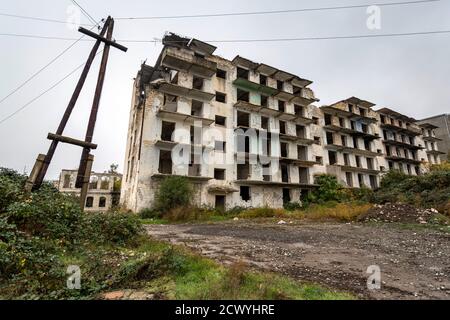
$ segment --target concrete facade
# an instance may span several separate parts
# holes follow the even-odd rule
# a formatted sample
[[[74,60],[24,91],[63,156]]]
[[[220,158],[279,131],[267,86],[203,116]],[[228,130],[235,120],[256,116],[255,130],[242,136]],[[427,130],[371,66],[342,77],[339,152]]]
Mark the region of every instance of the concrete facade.
[[[91,180],[86,199],[85,211],[103,212],[111,210],[114,207],[119,205],[120,195],[120,182],[123,176],[119,174],[103,173],[99,173],[91,172]],[[80,196],[80,189],[75,187],[78,170],[62,170],[56,187],[61,192]]]
[[[192,182],[195,192],[194,202],[198,205],[213,207],[282,207],[285,202],[299,201],[314,187],[314,175],[321,173],[335,174],[343,185],[356,188],[364,186],[374,188],[378,186],[381,173],[387,169],[386,150],[380,125],[380,114],[371,109],[375,104],[354,97],[320,108],[314,105],[318,100],[309,86],[312,82],[268,65],[254,62],[239,56],[230,61],[213,54],[216,48],[210,44],[169,34],[163,40],[164,47],[154,67],[143,64],[134,82],[121,195],[121,204],[127,209],[137,211],[151,207],[161,179],[170,175],[186,176]]]
[[[428,136],[430,141],[429,147],[431,152],[433,147],[432,142],[437,143],[437,150],[441,152],[440,157],[441,161],[446,161],[444,160],[450,159],[450,114],[443,114],[439,115],[418,121],[418,124],[422,126],[424,136]]]

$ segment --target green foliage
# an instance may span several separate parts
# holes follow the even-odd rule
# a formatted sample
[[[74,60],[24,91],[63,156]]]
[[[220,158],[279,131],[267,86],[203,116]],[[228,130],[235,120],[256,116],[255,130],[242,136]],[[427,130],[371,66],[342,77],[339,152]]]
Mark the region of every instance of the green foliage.
[[[284,209],[288,211],[292,211],[301,210],[303,206],[302,205],[300,202],[288,202],[283,205]]]
[[[142,219],[157,219],[161,218],[162,215],[161,212],[155,209],[149,208],[148,208],[141,210],[139,213],[139,217]]]
[[[155,209],[161,212],[165,212],[178,207],[181,207],[190,205],[193,193],[191,184],[189,182],[186,177],[171,176],[164,179],[161,183],[158,191],[155,197]]]
[[[34,236],[38,236],[53,239],[58,239],[63,242],[71,242],[76,238],[82,223],[83,213],[76,198],[72,196],[60,193],[55,189],[47,185],[43,185],[38,191],[33,193],[23,201],[13,203],[9,207],[7,212],[10,220],[17,225],[18,229],[26,232]]]
[[[142,226],[137,215],[126,213],[113,212],[111,213],[90,213],[86,215],[83,222],[84,228],[83,232],[85,236],[93,241],[93,242],[102,243],[123,244],[131,240],[142,231]]]
[[[24,185],[27,179],[26,175],[22,175],[13,170],[4,168],[0,168],[0,213],[5,212],[8,206],[13,203],[17,201],[23,197],[23,191]]]
[[[339,201],[343,200],[342,187],[335,176],[326,174],[315,175],[315,183],[319,186],[311,192],[309,196],[308,202],[312,202],[323,203],[329,201]]]

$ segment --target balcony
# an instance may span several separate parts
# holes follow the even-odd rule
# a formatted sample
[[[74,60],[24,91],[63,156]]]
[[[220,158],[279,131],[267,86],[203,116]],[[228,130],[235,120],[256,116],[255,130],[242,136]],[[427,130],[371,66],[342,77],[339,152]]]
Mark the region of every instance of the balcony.
[[[166,48],[163,54],[161,64],[169,68],[177,70],[182,70],[201,76],[210,78],[216,73],[217,69],[217,63],[204,59],[206,58],[199,57],[192,55],[183,53],[178,50],[174,48]]]
[[[214,120],[207,118],[197,116],[193,116],[188,114],[179,113],[179,112],[168,111],[163,108],[157,111],[157,116],[162,119],[164,120],[181,121],[193,125],[198,122],[201,122],[203,126],[207,127],[214,123]]]
[[[257,105],[244,101],[238,101],[234,106],[238,109],[249,112],[259,113],[260,114],[277,118],[284,121],[295,121],[300,123],[309,124],[313,123],[313,120],[308,118],[290,113],[288,113],[273,109],[263,106]]]
[[[160,82],[153,85],[157,88],[156,89],[163,93],[169,94],[175,96],[183,96],[191,99],[198,100],[205,102],[211,101],[215,96],[215,94],[196,89],[187,88],[176,84],[165,82]]]
[[[331,131],[345,133],[355,136],[358,136],[366,139],[370,139],[375,140],[373,139],[378,139],[381,137],[377,134],[372,134],[365,132],[352,129],[348,128],[346,128],[334,125],[325,125],[324,128]]]
[[[382,129],[386,129],[397,132],[402,133],[408,134],[412,135],[417,136],[421,135],[422,133],[420,129],[409,126],[405,127],[402,127],[395,125],[387,123],[381,123],[380,126]]]
[[[161,173],[156,173],[151,176],[152,179],[158,180],[165,179],[163,178],[174,176],[179,177],[183,177],[188,179],[194,182],[206,182],[213,179],[212,177],[198,176],[192,176],[186,175],[188,176],[182,175],[167,174]]]
[[[210,180],[207,187],[208,192],[213,193],[223,193],[227,194],[232,193],[239,192],[239,189],[234,187],[231,182],[227,181],[214,180]]]
[[[346,146],[339,145],[333,144],[329,144],[325,145],[326,149],[334,151],[346,152],[357,155],[373,157],[382,156],[383,154],[384,153],[379,153],[374,151]]]
[[[329,106],[325,106],[320,108],[327,113],[332,115],[334,116],[338,116],[347,118],[351,120],[359,120],[366,123],[375,123],[379,121],[375,118],[370,117],[358,114],[348,111],[340,109],[335,107]]]
[[[434,136],[423,136],[423,140],[425,141],[434,142],[444,141],[443,140]]]
[[[373,175],[377,175],[382,172],[380,170],[364,168],[360,167],[351,166],[347,165],[334,164],[332,165],[327,165],[327,172],[335,172],[334,168],[338,168],[338,170],[347,172],[351,172],[364,173]]]
[[[421,164],[421,161],[414,159],[403,157],[404,156],[387,155],[386,158],[388,160],[390,160],[398,162],[403,162],[417,165]]]
[[[424,149],[424,147],[411,144],[399,141],[392,139],[385,139],[384,141],[383,139],[383,143],[387,145],[391,145],[406,148],[412,150],[419,150]]]
[[[428,154],[435,155],[439,156],[437,155],[445,155],[446,153],[441,151],[435,150],[427,150],[426,153]]]
[[[310,189],[318,187],[318,185],[314,184],[295,183],[283,182],[270,181],[258,180],[236,180],[235,183],[238,184],[250,185],[261,186],[286,187],[284,188],[299,188]]]

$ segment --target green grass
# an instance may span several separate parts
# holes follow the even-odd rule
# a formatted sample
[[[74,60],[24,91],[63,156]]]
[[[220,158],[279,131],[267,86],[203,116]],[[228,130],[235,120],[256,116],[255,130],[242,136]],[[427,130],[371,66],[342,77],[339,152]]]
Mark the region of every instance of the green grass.
[[[141,223],[145,225],[156,225],[169,224],[169,221],[165,219],[140,219]]]
[[[281,299],[314,300],[355,299],[351,294],[331,290],[315,284],[307,284],[301,283],[287,277],[271,273],[259,272],[250,269],[241,262],[228,267],[223,266],[211,260],[197,255],[185,248],[175,247],[165,243],[147,239],[134,249],[135,257],[122,266],[118,273],[124,275],[114,289],[136,288],[156,295],[164,299],[193,299],[197,300],[210,299],[239,299],[246,300],[250,299],[265,300]],[[149,275],[142,278],[142,274]]]

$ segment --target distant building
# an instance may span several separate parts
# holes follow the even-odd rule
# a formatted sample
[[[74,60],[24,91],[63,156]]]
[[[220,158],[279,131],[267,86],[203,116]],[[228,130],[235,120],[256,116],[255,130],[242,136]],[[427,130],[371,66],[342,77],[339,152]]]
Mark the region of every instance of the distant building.
[[[107,211],[119,204],[120,194],[120,188],[122,176],[121,174],[111,173],[98,173],[92,172],[85,206],[85,211]],[[78,170],[62,170],[57,186],[57,187],[60,192],[76,195],[80,194],[81,189],[75,188],[75,184],[77,176]]]
[[[442,114],[435,116],[431,117],[418,121],[422,128],[423,134],[429,137],[428,139],[430,143],[434,143],[437,144],[437,150],[441,151],[440,157],[442,161],[448,159],[450,152],[450,114]]]

